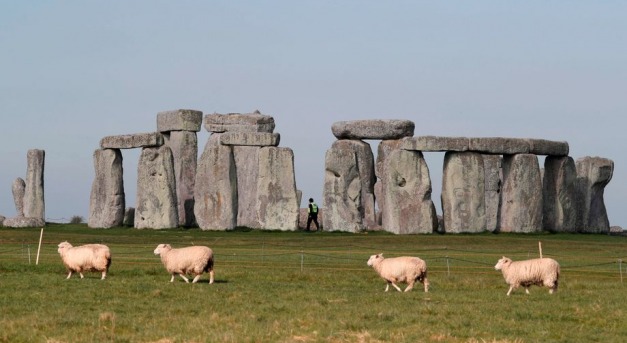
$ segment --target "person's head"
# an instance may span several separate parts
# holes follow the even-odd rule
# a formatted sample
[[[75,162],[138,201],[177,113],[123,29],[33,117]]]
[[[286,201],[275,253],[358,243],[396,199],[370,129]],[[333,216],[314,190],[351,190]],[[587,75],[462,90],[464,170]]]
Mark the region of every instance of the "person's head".
[[[309,198],[309,202],[312,203],[313,203],[314,199],[313,201],[313,198]]]

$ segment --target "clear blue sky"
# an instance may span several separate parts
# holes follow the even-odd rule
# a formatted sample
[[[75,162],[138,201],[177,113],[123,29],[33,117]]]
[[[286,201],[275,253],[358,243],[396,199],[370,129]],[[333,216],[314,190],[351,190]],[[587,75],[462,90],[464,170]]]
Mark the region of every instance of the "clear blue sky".
[[[614,1],[276,1],[0,1],[0,188],[0,215],[15,216],[11,185],[17,177],[25,178],[27,149],[37,148],[46,150],[45,181],[46,217],[52,221],[67,219],[74,215],[88,216],[90,190],[94,175],[92,155],[103,136],[155,131],[157,111],[185,108],[198,109],[206,113],[251,112],[257,109],[276,118],[276,132],[281,133],[281,145],[294,149],[297,185],[307,197],[321,198],[324,173],[324,155],[334,140],[330,127],[335,121],[365,119],[409,119],[416,123],[415,135],[524,137],[568,141],[572,157],[599,156],[615,161],[615,174],[604,193],[611,225],[627,226],[626,198],[627,156],[620,141],[627,125],[627,2]],[[124,160],[127,206],[135,206],[137,150],[124,150]],[[434,185],[433,200],[439,205],[443,153],[425,154]],[[198,136],[201,151],[210,134],[203,130]]]

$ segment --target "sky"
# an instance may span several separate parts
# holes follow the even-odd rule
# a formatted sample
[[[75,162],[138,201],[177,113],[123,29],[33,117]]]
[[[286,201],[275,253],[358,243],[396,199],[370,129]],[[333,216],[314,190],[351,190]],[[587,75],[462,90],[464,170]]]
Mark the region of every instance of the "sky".
[[[330,130],[334,122],[367,119],[405,119],[415,122],[415,135],[539,138],[568,142],[573,159],[589,156],[607,157],[616,163],[613,178],[604,191],[610,225],[626,226],[627,156],[620,141],[627,126],[627,3],[622,1],[338,1],[154,1],[0,1],[0,214],[10,218],[16,214],[11,188],[16,177],[26,178],[26,156],[29,149],[45,149],[45,201],[47,222],[65,222],[75,215],[88,219],[90,191],[94,177],[93,154],[103,136],[155,132],[157,112],[178,109],[195,109],[206,113],[249,113],[256,110],[274,117],[281,146],[294,150],[297,188],[303,191],[303,198],[322,199],[325,154],[335,139]],[[123,150],[126,205],[135,207],[138,150]],[[439,214],[443,153],[425,153],[433,185],[432,197]],[[204,128],[198,134],[200,153],[210,135]],[[375,154],[378,141],[369,141]]]

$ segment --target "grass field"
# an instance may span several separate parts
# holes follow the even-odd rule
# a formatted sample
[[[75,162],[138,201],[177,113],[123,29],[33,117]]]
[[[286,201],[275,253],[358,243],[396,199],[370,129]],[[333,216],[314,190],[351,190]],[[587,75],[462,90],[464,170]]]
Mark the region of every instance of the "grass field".
[[[621,236],[564,234],[394,235],[381,232],[362,234],[250,231],[204,232],[196,229],[159,231],[128,229],[92,230],[83,225],[52,224],[45,228],[39,263],[35,265],[40,229],[0,229],[0,342],[434,342],[624,342],[627,338],[627,287],[621,278],[627,278],[627,267],[617,261],[627,258],[627,237]],[[562,268],[559,291],[551,296],[545,288],[532,287],[528,296],[520,288],[509,297],[502,275],[492,267],[503,254],[516,260],[538,256],[538,241],[542,243],[544,256],[558,259]],[[215,250],[216,283],[210,285],[206,274],[198,284],[187,284],[179,278],[170,284],[170,277],[152,252],[158,243],[169,243],[176,247],[206,244]],[[424,293],[420,284],[409,293],[384,292],[385,283],[366,263],[369,256],[381,252],[387,257],[410,255],[422,257],[429,265],[430,293]],[[56,249],[57,244],[65,239],[73,244],[104,243],[112,249],[113,261],[107,280],[101,281],[99,273],[88,273],[82,281],[76,273],[69,281]]]

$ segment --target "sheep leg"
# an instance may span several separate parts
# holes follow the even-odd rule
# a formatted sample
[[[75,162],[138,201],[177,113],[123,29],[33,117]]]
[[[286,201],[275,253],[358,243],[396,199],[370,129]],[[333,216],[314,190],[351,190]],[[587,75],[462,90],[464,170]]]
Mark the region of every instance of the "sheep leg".
[[[179,274],[180,277],[184,280],[185,280],[186,283],[189,283],[189,279],[182,274]]]
[[[210,279],[209,283],[212,284],[214,283],[214,272],[212,269],[209,273]]]
[[[386,284],[385,292],[388,292],[389,288],[389,283]]]
[[[413,289],[414,284],[412,281],[411,284],[410,282],[404,291],[405,292],[407,292],[411,290],[412,289]]]
[[[197,274],[194,278],[192,282],[192,283],[196,283],[199,279],[201,276],[201,274]]]
[[[68,278],[69,280],[72,274],[72,271],[69,271],[68,276],[67,274],[66,281]]]
[[[529,287],[525,287],[525,290],[526,294],[530,294],[529,289]]]
[[[402,292],[402,291],[394,282],[390,282],[392,285],[393,286],[400,292]]]
[[[105,271],[103,271],[102,274],[101,280],[104,280],[106,277],[107,272]]]
[[[81,279],[85,278],[83,277],[85,276],[81,273],[83,272],[79,272]]]
[[[175,278],[175,275],[177,274],[173,273],[171,278],[170,282],[173,282]]]
[[[427,293],[429,288],[429,283],[427,278],[424,278],[423,281],[424,289],[425,293]]]
[[[511,293],[514,288],[513,286],[510,286],[508,293],[507,291],[507,296],[510,296]]]

